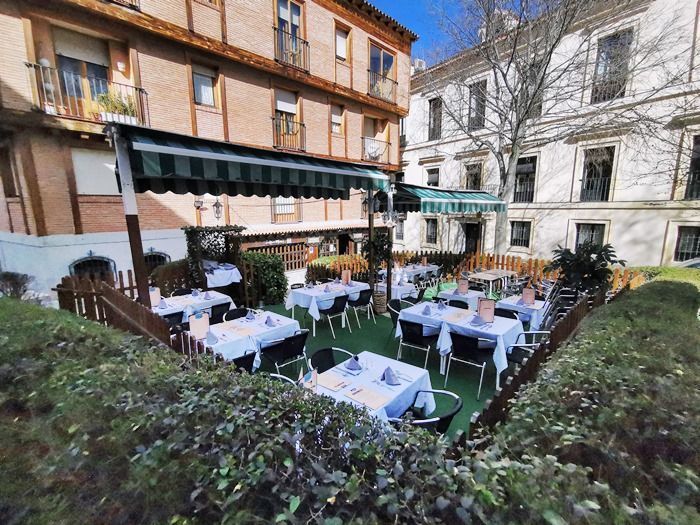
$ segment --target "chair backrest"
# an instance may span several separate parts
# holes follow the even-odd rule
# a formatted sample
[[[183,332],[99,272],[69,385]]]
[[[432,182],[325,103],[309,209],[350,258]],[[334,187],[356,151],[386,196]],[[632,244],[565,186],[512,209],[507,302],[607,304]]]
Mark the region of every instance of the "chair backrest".
[[[319,309],[319,312],[326,315],[332,315],[342,313],[345,309],[347,305],[348,299],[347,295],[335,296],[333,303],[329,308],[325,309]]]
[[[388,307],[393,325],[396,327],[398,320],[399,315],[401,308],[401,299],[391,299],[388,304]]]
[[[182,312],[178,312],[176,313],[175,313],[163,316],[163,318],[168,324],[171,328],[179,325],[182,323],[182,319],[183,315]]]
[[[449,306],[462,309],[468,309],[469,307],[468,303],[464,301],[454,299],[450,299],[448,303]]]
[[[297,386],[297,383],[293,380],[285,376],[280,374],[271,373],[267,375],[270,379],[283,383],[287,384],[291,384],[293,386]]]
[[[236,369],[244,370],[251,374],[253,373],[253,369],[256,355],[256,351],[251,351],[242,356],[232,360],[232,362]]]
[[[495,308],[494,311],[494,315],[500,317],[512,319],[516,319],[515,320],[519,319],[517,312],[501,308]]]
[[[453,332],[450,334],[452,342],[452,351],[454,356],[467,358],[479,350],[479,339],[474,337],[464,335]]]
[[[247,308],[243,307],[239,307],[228,311],[224,314],[223,319],[225,321],[229,321],[244,317],[247,315]]]
[[[262,355],[279,366],[283,364],[287,361],[304,355],[304,349],[309,330],[302,330],[293,335],[281,340],[272,342],[267,345],[262,347]]]
[[[294,283],[296,284],[292,284],[290,288],[293,289],[299,289],[304,287],[304,284],[302,283]]]
[[[227,303],[216,305],[212,307],[211,324],[215,324],[223,322],[224,315],[228,312],[231,306],[231,302],[227,302]]]
[[[334,367],[338,364],[352,358],[354,354],[344,349],[333,347],[328,347],[317,350],[309,359],[310,369],[316,369],[318,373],[322,373]]]
[[[422,324],[404,320],[400,318],[399,322],[401,326],[402,338],[404,342],[406,342],[419,345],[423,345],[423,326]]]
[[[192,293],[192,289],[188,288],[180,288],[175,290],[171,293],[171,297],[188,295]]]
[[[365,306],[369,304],[372,296],[372,289],[361,290],[358,299],[351,301],[347,301],[353,306]]]
[[[461,397],[449,391],[441,390],[432,390],[430,391],[418,391],[416,395],[416,399],[421,393],[437,395],[446,398],[450,398],[454,401],[451,406],[440,414],[433,413],[429,418],[418,420],[411,421],[412,425],[418,426],[437,433],[444,434],[448,429],[454,417],[463,408],[463,401]]]
[[[420,302],[422,301],[427,289],[428,288],[422,288],[418,291],[418,295],[416,301],[416,302]]]

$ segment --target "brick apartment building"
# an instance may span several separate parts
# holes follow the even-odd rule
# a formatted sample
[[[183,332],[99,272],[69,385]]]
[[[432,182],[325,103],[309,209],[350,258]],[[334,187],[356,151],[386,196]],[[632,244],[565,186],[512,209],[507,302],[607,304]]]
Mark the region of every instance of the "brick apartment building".
[[[63,275],[104,267],[123,271],[131,267],[120,189],[115,176],[115,153],[104,133],[105,122],[114,121],[301,156],[347,161],[392,172],[399,166],[399,120],[408,113],[411,45],[417,36],[363,0],[56,0],[49,2],[26,0],[0,0],[1,58],[0,89],[0,268],[34,274],[38,289],[47,290]],[[150,265],[185,256],[182,225],[240,224],[255,232],[286,232],[300,242],[323,231],[353,233],[364,227],[361,191],[356,191],[348,201],[337,200],[143,193],[138,198],[143,244]]]

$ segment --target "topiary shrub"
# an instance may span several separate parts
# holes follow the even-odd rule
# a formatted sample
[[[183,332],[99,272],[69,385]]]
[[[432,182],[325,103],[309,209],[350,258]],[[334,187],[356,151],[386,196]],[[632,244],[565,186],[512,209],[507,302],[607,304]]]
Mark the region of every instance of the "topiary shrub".
[[[191,280],[188,270],[188,259],[181,259],[158,266],[154,269],[150,276],[150,280],[154,285],[159,287],[162,295],[169,296],[175,290],[179,288],[189,288],[194,286]]]
[[[568,248],[559,247],[553,251],[553,257],[551,262],[544,270],[548,272],[560,270],[560,279],[565,286],[580,292],[591,292],[603,287],[607,287],[612,273],[611,266],[615,264],[625,265],[625,261],[617,258],[615,251],[610,244],[601,245],[589,242],[577,247],[575,252]]]
[[[251,251],[246,251],[241,254],[242,260],[253,265],[254,283],[247,283],[254,288],[255,297],[261,298],[267,304],[278,304],[283,302],[287,291],[288,282],[285,272],[283,259],[279,256]]]
[[[23,299],[27,298],[30,286],[34,279],[31,275],[16,272],[4,271],[0,273],[0,296],[4,296],[17,299]]]

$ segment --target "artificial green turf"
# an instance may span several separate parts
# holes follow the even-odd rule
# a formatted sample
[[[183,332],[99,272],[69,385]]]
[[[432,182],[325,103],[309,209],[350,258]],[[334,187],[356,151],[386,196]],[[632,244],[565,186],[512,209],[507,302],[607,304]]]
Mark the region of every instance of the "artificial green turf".
[[[309,357],[318,349],[334,346],[356,353],[369,351],[396,359],[399,339],[394,337],[394,329],[389,315],[376,315],[376,325],[360,313],[360,321],[362,328],[358,328],[354,314],[350,310],[348,314],[351,321],[352,334],[347,328],[340,328],[340,319],[333,320],[336,337],[334,341],[327,321],[316,322],[316,338],[309,334],[306,350]],[[486,368],[480,399],[476,399],[479,381],[480,369],[456,363],[451,367],[449,381],[446,389],[458,394],[463,400],[464,406],[454,419],[448,433],[453,434],[459,429],[467,431],[470,418],[473,412],[481,410],[485,401],[493,395],[495,387],[495,369],[492,364]],[[428,364],[433,389],[444,389],[444,376],[439,373],[439,355],[435,350],[429,358]],[[419,367],[423,366],[425,355],[422,351],[404,348],[402,360]],[[301,314],[306,311],[296,307],[296,317],[303,328],[312,329],[312,318]],[[283,305],[272,305],[264,308],[286,316],[291,316],[291,311],[286,311]],[[295,379],[299,370],[283,370],[286,374]],[[439,402],[437,411],[442,407]]]

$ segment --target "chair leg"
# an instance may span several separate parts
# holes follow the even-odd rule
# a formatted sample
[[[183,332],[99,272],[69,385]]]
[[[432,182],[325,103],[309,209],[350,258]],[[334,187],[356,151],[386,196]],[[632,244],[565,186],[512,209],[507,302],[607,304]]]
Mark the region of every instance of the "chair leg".
[[[361,328],[361,327],[359,319],[357,312],[357,308],[353,308],[356,318],[358,326],[358,328],[362,329]]]
[[[346,324],[350,333],[352,333],[352,332],[348,315],[347,314],[347,310],[345,310],[342,315],[344,316]]]
[[[313,337],[317,336],[316,335],[316,321],[317,320],[313,319]]]
[[[375,325],[376,325],[376,319],[375,314],[373,308],[371,304],[369,304],[368,307],[368,315],[370,311],[371,312],[372,318]]]
[[[280,368],[277,362],[275,362],[275,365],[278,376],[279,375],[281,374],[280,369]]]
[[[480,397],[480,393],[482,386],[483,378],[485,370],[486,363],[483,363],[481,368],[482,368],[481,374],[480,381],[477,394],[477,399],[478,401]]]
[[[397,355],[397,360],[401,360],[402,354],[402,338],[400,338]]]
[[[332,335],[335,341],[335,339],[336,339],[332,322],[332,318],[329,316],[327,317],[329,324],[329,325],[331,329]]]
[[[446,388],[449,375],[450,367],[452,359],[452,354],[450,353],[447,358],[447,366],[446,371],[444,384],[444,388]]]
[[[427,347],[425,362],[424,363],[424,369],[427,369],[427,364],[430,352],[430,346]]]

